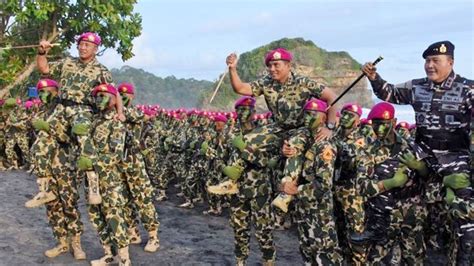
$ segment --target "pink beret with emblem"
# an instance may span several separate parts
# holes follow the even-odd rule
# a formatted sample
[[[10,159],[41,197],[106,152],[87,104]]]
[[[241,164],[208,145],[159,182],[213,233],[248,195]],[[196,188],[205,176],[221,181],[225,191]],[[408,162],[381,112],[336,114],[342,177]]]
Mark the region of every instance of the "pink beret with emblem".
[[[236,101],[234,105],[234,108],[236,108],[240,106],[249,106],[254,107],[256,102],[255,98],[248,96],[243,96]]]
[[[54,80],[50,79],[42,79],[38,81],[37,86],[36,86],[38,90],[41,90],[46,87],[52,87],[59,88],[59,84]]]
[[[100,92],[105,92],[111,94],[115,96],[117,95],[117,91],[113,85],[111,84],[102,84],[95,87],[92,92],[92,96],[94,96],[94,97]]]
[[[277,48],[267,53],[267,54],[265,57],[265,65],[269,66],[268,65],[270,61],[284,60],[285,61],[291,62],[293,57],[291,53],[285,49],[283,48]]]
[[[355,113],[358,114],[359,118],[362,114],[362,108],[359,104],[355,103],[347,103],[342,107],[341,112],[345,110],[347,110]]]
[[[101,42],[101,39],[99,35],[95,33],[91,32],[84,32],[86,33],[82,33],[77,39],[77,41],[78,45],[81,41],[87,41],[95,44],[98,46],[100,46]]]
[[[313,111],[317,111],[326,113],[327,105],[324,101],[317,99],[314,98],[306,102],[303,109],[306,110]]]
[[[24,103],[24,107],[27,109],[29,109],[34,105],[33,101],[29,100]]]
[[[117,87],[120,94],[125,93],[130,94],[134,94],[134,88],[133,84],[129,83],[122,83]]]
[[[401,127],[406,129],[410,129],[410,124],[408,122],[402,121],[400,122],[396,125],[396,129],[400,128]]]
[[[393,119],[395,114],[395,110],[392,104],[391,104],[387,102],[381,102],[377,104],[373,106],[373,107],[369,113],[367,119],[371,120],[376,119],[381,119],[386,120]]]
[[[368,125],[366,124],[371,125],[372,123],[372,121],[366,118],[362,118],[361,120],[360,118],[360,124],[363,125]]]

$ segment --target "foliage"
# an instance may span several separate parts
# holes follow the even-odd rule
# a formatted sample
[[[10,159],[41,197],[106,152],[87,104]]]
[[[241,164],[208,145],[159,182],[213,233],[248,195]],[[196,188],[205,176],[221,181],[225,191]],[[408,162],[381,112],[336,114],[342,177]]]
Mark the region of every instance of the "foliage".
[[[141,34],[141,16],[133,11],[136,0],[83,0],[79,1],[71,0],[0,0],[0,47],[7,47],[32,44],[38,44],[41,38],[62,44],[49,53],[54,57],[62,54],[75,43],[75,38],[78,34],[88,31],[97,32],[102,38],[102,49],[113,48],[121,55],[123,60],[127,60],[133,57],[132,49],[133,47],[132,40]],[[22,49],[0,50],[0,89],[13,83],[20,84],[28,77],[32,70],[32,66],[35,62],[36,48]]]

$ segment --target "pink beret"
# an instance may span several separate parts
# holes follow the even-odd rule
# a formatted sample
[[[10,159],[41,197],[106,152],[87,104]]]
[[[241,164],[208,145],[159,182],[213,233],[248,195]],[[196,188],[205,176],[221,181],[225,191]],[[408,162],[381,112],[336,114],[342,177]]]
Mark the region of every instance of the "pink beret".
[[[359,118],[362,114],[362,108],[359,104],[355,103],[347,103],[342,107],[341,112],[342,114],[342,111],[347,110],[355,113],[358,114]]]
[[[29,100],[30,101],[26,101],[24,104],[24,106],[26,109],[30,109],[33,105],[34,104],[33,101]]]
[[[95,87],[92,92],[92,96],[94,96],[94,97],[100,92],[105,92],[111,94],[115,96],[117,95],[117,91],[113,85],[111,84],[102,84]]]
[[[91,32],[84,32],[86,33],[82,33],[77,39],[77,43],[79,44],[82,40],[90,42],[95,44],[98,46],[100,46],[101,42],[101,39],[99,35],[95,33]]]
[[[134,94],[134,88],[133,84],[129,83],[121,83],[117,88],[120,94],[125,93],[130,94]]]
[[[306,102],[306,103],[304,106],[304,110],[306,110],[317,111],[326,113],[327,105],[324,101],[317,99],[314,98],[310,100]]]
[[[395,110],[392,104],[385,102],[381,102],[377,104],[373,106],[373,107],[369,113],[367,119],[371,120],[376,119],[380,119],[387,120],[392,119],[394,118]]]
[[[221,114],[219,116],[219,114],[215,116],[214,117],[214,121],[217,122],[225,122],[223,123],[227,122],[227,117]]]
[[[361,120],[360,118],[360,124],[363,125],[368,125],[366,124],[370,125],[372,124],[372,120],[370,120],[366,118],[362,118]]]
[[[401,127],[406,129],[410,129],[410,124],[404,121],[399,122],[396,126],[396,130],[397,129]]]
[[[54,80],[50,79],[42,79],[38,81],[37,86],[36,86],[38,90],[41,90],[46,87],[55,87],[56,89],[59,88],[59,84]]]
[[[267,53],[267,54],[265,57],[265,65],[269,66],[268,65],[270,61],[282,60],[290,62],[292,61],[292,55],[290,52],[283,48],[277,48]]]
[[[256,102],[255,98],[248,96],[243,96],[236,101],[234,105],[234,108],[236,108],[240,106],[249,106],[254,107]]]

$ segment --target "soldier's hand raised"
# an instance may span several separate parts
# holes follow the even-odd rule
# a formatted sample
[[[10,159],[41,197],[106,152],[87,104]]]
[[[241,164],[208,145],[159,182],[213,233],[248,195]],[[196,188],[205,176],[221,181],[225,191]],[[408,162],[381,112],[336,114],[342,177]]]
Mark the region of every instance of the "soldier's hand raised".
[[[235,53],[231,53],[226,59],[226,63],[229,68],[234,68],[234,70],[237,66],[238,59],[236,54]]]
[[[361,71],[367,76],[369,80],[375,80],[376,78],[376,68],[372,63],[368,62],[363,65]]]
[[[40,41],[38,49],[38,53],[43,54],[48,53],[48,52],[51,48],[52,46],[50,42],[46,40],[41,40],[43,41]]]

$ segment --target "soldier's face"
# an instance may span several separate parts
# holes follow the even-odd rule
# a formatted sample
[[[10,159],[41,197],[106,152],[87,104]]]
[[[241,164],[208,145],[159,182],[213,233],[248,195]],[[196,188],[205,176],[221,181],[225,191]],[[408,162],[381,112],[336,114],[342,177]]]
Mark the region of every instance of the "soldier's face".
[[[361,131],[362,134],[367,137],[375,137],[375,133],[372,126],[370,124],[366,124],[362,126]]]
[[[222,130],[223,130],[225,126],[225,122],[222,122],[219,121],[215,122],[215,130],[218,132],[222,132]]]
[[[121,96],[122,98],[122,102],[123,106],[129,106],[133,99],[134,95],[125,93],[124,92]]]
[[[107,93],[103,92],[100,92],[96,95],[95,100],[95,104],[98,110],[102,111],[108,108],[110,108],[109,107],[111,103],[111,95]]]
[[[373,121],[372,119],[372,126],[377,137],[377,138],[381,140],[386,138],[392,130],[393,128],[393,121],[391,120],[378,119],[374,119]]]
[[[78,44],[77,49],[78,47],[79,56],[81,60],[86,61],[91,59],[94,58],[97,52],[98,46],[95,44],[91,42],[86,41],[82,41]]]
[[[248,106],[238,106],[236,110],[237,116],[241,123],[245,123],[251,120],[253,113],[254,113],[254,109]]]
[[[50,102],[52,98],[56,96],[57,94],[57,89],[54,87],[44,87],[43,89],[39,91],[38,95],[43,104],[46,104]]]
[[[452,70],[454,61],[450,56],[444,55],[436,55],[432,56],[428,56],[425,60],[425,64],[424,66],[428,79],[436,83],[440,83],[444,81],[448,77]]]
[[[340,122],[340,124],[343,128],[348,129],[357,127],[359,122],[359,116],[355,113],[347,110],[343,110],[341,115]]]
[[[291,70],[291,64],[286,61],[279,60],[275,61],[270,61],[267,66],[269,72],[273,80],[275,80],[281,83],[283,83],[287,80]]]
[[[315,111],[311,111],[307,110],[308,111],[305,111],[303,119],[304,119],[304,126],[309,129],[313,130],[316,129],[324,124],[326,120],[326,114],[322,112]]]

